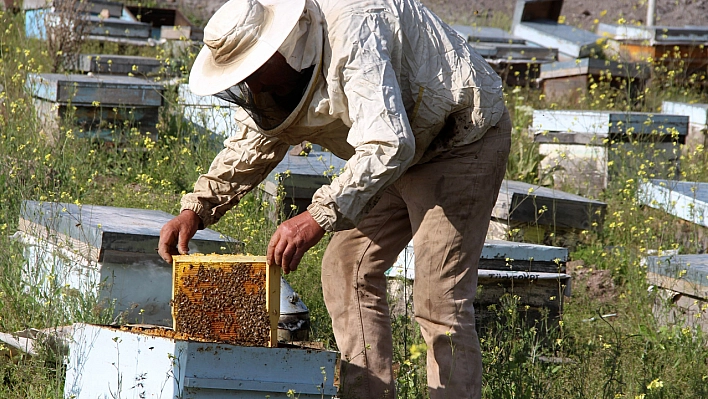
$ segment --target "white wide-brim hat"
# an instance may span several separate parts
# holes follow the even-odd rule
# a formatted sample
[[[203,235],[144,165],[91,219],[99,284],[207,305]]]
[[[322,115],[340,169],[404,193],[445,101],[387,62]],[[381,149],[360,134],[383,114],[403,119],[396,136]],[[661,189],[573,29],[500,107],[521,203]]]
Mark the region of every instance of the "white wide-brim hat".
[[[215,94],[241,82],[267,62],[284,42],[299,20],[303,12],[306,0],[230,0],[217,10],[204,28],[204,45],[193,64],[189,78],[189,87],[194,94],[202,96]]]

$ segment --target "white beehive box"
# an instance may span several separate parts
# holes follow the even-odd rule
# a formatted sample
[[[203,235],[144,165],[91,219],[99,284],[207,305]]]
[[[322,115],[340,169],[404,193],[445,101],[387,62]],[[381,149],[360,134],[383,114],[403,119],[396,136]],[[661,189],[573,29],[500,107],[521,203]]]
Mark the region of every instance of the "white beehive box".
[[[70,343],[64,392],[65,398],[88,399],[115,397],[132,398],[226,399],[235,397],[245,399],[283,399],[294,396],[300,398],[331,398],[337,393],[333,383],[337,353],[329,351],[293,347],[285,348],[244,347],[232,345],[189,341],[172,338],[166,332],[151,328],[122,329],[75,323],[73,330],[73,338]]]
[[[669,101],[662,101],[662,113],[668,114],[689,116],[689,129],[686,140],[686,146],[688,150],[693,150],[700,145],[706,146],[706,136],[708,133],[708,104],[694,103],[695,104]]]
[[[601,54],[602,48],[601,37],[592,32],[558,22],[564,0],[517,0],[512,21],[512,34],[518,37],[522,37],[530,41],[546,47],[557,48],[563,59],[581,58]]]
[[[517,181],[504,180],[500,188],[487,235],[487,239],[507,240],[511,238],[519,238],[526,242],[543,243],[551,234],[556,238],[560,238],[564,235],[584,230],[592,230],[601,229],[605,216],[607,204],[580,196],[561,191]]]
[[[652,256],[646,257],[647,275],[647,283],[660,289],[654,312],[659,320],[670,325],[681,324],[691,327],[701,327],[704,332],[708,327],[708,255],[704,254],[690,255]]]
[[[346,162],[332,153],[324,150],[319,146],[312,144],[312,150],[306,155],[297,154],[297,147],[293,148],[268,176],[264,183],[264,190],[269,198],[275,198],[278,194],[282,194],[282,213],[287,217],[293,216],[306,210],[310,203],[314,194],[321,186],[329,184],[335,176],[342,172]]]
[[[561,111],[547,110],[534,110],[533,117],[534,142],[539,143],[539,153],[544,156],[540,166],[541,173],[553,173],[555,187],[594,197],[605,188],[612,177],[623,174],[633,178],[642,177],[637,173],[642,170],[646,177],[671,177],[676,176],[680,154],[680,144],[684,143],[688,130],[688,116],[631,112],[586,111],[572,110]]]
[[[646,182],[640,182],[639,189],[637,195],[640,203],[665,212],[682,219],[701,226],[708,227],[708,183],[700,182],[691,182],[671,180],[653,179]]]
[[[214,96],[199,96],[192,93],[187,84],[182,84],[179,86],[178,103],[183,111],[184,118],[209,133],[218,135],[224,138],[230,137],[237,133],[238,129],[236,122],[234,118],[235,110],[231,108],[231,104]]]
[[[174,216],[160,211],[60,203],[24,201],[19,222],[19,238],[26,243],[25,255],[27,262],[25,277],[29,284],[41,287],[45,294],[69,296],[63,303],[68,303],[70,297],[92,296],[104,308],[114,307],[113,316],[127,321],[172,326],[170,303],[172,293],[172,266],[164,262],[157,253],[160,228]],[[190,251],[206,253],[231,253],[238,249],[238,244],[229,240],[213,230],[205,229],[198,232],[190,243]]]
[[[527,321],[532,323],[541,319],[543,307],[549,311],[549,319],[557,318],[562,313],[563,297],[570,296],[570,276],[565,273],[565,265],[568,259],[568,252],[566,248],[505,241],[486,240],[479,262],[477,295],[474,302],[476,319],[479,328],[496,316],[487,309],[492,305],[499,306],[503,294],[507,293],[519,296],[519,312],[526,312]],[[415,280],[415,257],[412,241],[399,256],[393,267],[387,271],[389,300],[392,314],[396,316],[407,312],[412,316],[413,294],[412,280]]]

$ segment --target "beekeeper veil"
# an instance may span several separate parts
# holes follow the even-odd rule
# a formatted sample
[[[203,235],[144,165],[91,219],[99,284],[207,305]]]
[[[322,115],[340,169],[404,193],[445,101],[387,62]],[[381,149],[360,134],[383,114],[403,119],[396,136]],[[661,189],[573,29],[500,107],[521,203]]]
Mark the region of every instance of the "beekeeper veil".
[[[287,63],[294,71],[298,72],[298,80],[293,86],[293,90],[286,94],[263,91],[255,94],[244,80],[214,95],[219,98],[238,105],[243,108],[260,128],[264,130],[272,130],[280,126],[305,98],[308,86],[313,77],[315,66],[320,62],[323,36],[322,15],[318,5],[313,0],[306,0],[304,8],[298,21],[277,50],[285,59]]]

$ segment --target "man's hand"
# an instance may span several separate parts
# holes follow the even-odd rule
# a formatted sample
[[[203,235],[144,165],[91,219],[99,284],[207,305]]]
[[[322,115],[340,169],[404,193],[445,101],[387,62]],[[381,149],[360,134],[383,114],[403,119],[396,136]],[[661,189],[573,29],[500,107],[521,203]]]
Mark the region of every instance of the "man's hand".
[[[325,234],[325,230],[314,220],[307,210],[301,214],[290,219],[284,222],[279,226],[269,242],[267,253],[267,258],[268,264],[281,266],[284,274],[288,274],[291,271],[295,271],[306,251],[319,242]]]
[[[190,210],[183,210],[179,215],[164,225],[160,232],[160,237],[158,247],[158,253],[168,263],[172,264],[172,255],[184,254],[188,254],[188,242],[194,236],[197,231],[201,221],[198,215],[194,212]]]

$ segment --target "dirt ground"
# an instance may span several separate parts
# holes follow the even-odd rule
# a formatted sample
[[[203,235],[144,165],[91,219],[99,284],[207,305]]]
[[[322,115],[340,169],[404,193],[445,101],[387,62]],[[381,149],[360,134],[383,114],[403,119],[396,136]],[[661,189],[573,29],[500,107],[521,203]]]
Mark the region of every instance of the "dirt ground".
[[[607,23],[616,23],[619,18],[624,18],[628,23],[645,21],[646,15],[646,0],[566,0],[563,5],[562,14],[566,19],[567,24],[593,30],[596,21]],[[509,26],[516,2],[515,0],[424,0],[423,3],[449,23],[476,24],[480,26]],[[708,0],[657,0],[656,25],[680,26],[687,25],[708,25]],[[207,20],[226,0],[172,0],[201,23]]]

